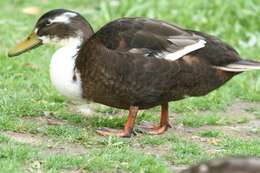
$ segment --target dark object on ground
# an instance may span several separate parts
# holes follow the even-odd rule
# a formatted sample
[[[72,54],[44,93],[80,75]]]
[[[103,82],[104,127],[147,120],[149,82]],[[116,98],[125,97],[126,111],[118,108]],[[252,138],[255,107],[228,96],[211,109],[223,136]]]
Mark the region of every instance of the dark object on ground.
[[[208,162],[202,163],[198,165],[191,167],[186,170],[185,170],[180,173],[260,173],[260,158],[249,158],[243,157],[245,158],[240,157],[242,158],[229,158],[214,160],[212,160]]]

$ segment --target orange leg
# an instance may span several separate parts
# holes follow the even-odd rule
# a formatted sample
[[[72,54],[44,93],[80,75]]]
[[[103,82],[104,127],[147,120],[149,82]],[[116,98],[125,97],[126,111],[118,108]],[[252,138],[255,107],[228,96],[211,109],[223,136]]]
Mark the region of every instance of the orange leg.
[[[145,133],[157,135],[164,133],[168,128],[172,128],[172,126],[169,121],[168,108],[168,103],[165,103],[161,105],[161,113],[160,122],[159,126],[143,125],[140,126],[141,130],[142,129],[141,131],[145,132]]]
[[[101,128],[95,131],[99,134],[103,136],[115,135],[119,137],[131,137],[131,134],[132,136],[135,121],[138,111],[138,107],[136,106],[130,106],[129,111],[128,119],[123,130],[113,129],[105,128]]]

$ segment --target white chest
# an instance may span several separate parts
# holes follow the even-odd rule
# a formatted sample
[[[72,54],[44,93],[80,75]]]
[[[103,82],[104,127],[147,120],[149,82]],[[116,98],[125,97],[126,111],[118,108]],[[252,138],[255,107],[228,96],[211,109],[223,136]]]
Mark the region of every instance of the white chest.
[[[75,69],[75,56],[77,52],[77,48],[74,46],[65,46],[56,51],[54,55],[52,57],[50,67],[50,72],[51,80],[56,89],[63,95],[70,98],[70,99],[77,100],[81,100],[82,96],[82,89],[81,80],[79,72]],[[75,78],[73,80],[74,75],[76,77],[76,81]]]

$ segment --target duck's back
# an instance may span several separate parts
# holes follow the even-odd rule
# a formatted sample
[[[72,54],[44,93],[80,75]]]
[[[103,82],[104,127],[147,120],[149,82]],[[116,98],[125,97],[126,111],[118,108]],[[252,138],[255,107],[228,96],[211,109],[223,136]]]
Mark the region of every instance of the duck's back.
[[[143,18],[124,18],[112,22],[106,25],[95,34],[82,46],[77,59],[76,65],[80,72],[82,77],[83,91],[85,97],[94,101],[100,103],[115,107],[128,109],[130,105],[138,105],[141,109],[152,107],[161,104],[166,101],[177,100],[181,99],[188,95],[191,96],[197,96],[204,95],[220,86],[237,73],[225,72],[216,68],[239,60],[239,56],[236,51],[226,44],[214,37],[199,32],[186,30],[169,24],[162,21]]]

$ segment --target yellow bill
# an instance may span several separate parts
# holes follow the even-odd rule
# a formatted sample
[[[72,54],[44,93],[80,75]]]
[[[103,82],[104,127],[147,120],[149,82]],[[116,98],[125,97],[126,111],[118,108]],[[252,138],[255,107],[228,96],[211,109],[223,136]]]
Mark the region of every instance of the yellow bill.
[[[37,47],[41,45],[42,43],[42,42],[38,37],[35,32],[32,32],[25,40],[18,44],[13,48],[9,50],[8,55],[10,57],[16,56],[21,54],[32,49]]]

